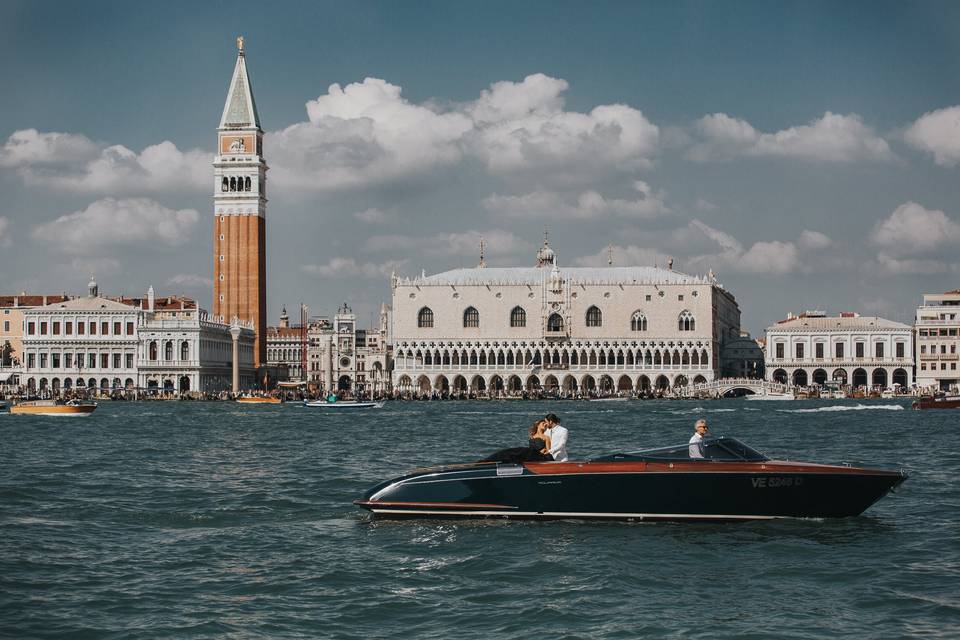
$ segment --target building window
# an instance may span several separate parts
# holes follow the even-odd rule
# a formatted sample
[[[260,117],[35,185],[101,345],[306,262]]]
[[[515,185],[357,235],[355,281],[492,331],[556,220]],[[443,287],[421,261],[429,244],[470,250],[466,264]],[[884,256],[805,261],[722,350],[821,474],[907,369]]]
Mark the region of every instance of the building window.
[[[35,333],[35,323],[33,322],[29,322],[28,325],[28,335],[34,335]]]
[[[68,335],[72,335],[73,333],[73,323],[71,322],[65,322],[64,328],[65,330],[65,334]]]
[[[417,322],[418,328],[432,328],[434,325],[434,315],[432,311],[429,307],[422,307],[418,313],[418,317]]]
[[[4,330],[5,332],[9,332],[10,328],[9,329],[10,325],[9,321],[4,321]]]
[[[844,343],[835,343],[835,357],[838,359],[842,359],[844,356]]]
[[[469,307],[464,311],[463,318],[463,326],[466,328],[475,328],[479,327],[479,313],[477,309],[473,307]]]
[[[598,327],[602,326],[602,312],[597,306],[591,306],[586,313],[586,327]]]
[[[823,359],[824,355],[824,347],[823,343],[815,343],[815,357],[818,359]]]
[[[646,294],[645,297],[645,301],[649,302],[652,300],[652,296],[650,294]]]
[[[60,369],[60,353],[55,353],[51,355],[51,367],[55,369]]]
[[[884,358],[884,343],[879,342],[875,344],[875,354],[876,358]]]
[[[796,346],[796,359],[800,360],[804,358],[804,344],[799,342]]]
[[[108,369],[109,367],[109,354],[100,354],[100,357],[101,369]]]
[[[131,336],[134,335],[134,323],[132,322],[127,322],[126,325],[126,334]]]
[[[687,309],[680,314],[678,321],[678,329],[681,331],[695,331],[695,318]]]
[[[113,354],[112,360],[113,362],[113,368],[118,370],[121,366],[121,354]]]
[[[122,335],[122,323],[120,322],[114,322],[113,329],[114,335],[118,335],[116,336]]]
[[[927,346],[925,345],[921,345],[920,348],[920,353],[922,354],[926,354]]]
[[[780,342],[781,343],[776,343],[775,347],[776,357],[778,359],[784,359],[784,343]]]
[[[189,342],[184,340],[181,344],[180,353],[180,360],[185,361],[189,360]]]
[[[88,354],[88,369],[92,369],[96,368],[96,354],[92,353]]]
[[[511,311],[510,320],[510,327],[526,327],[526,315],[525,311],[522,307],[518,306]]]
[[[101,328],[100,326],[101,334],[102,335],[108,335],[109,333],[109,322],[101,322]]]
[[[97,326],[96,322],[90,322],[89,325],[89,334],[92,335],[96,335],[97,333]]]
[[[40,356],[40,368],[43,369],[47,368],[48,356],[49,355],[45,353],[41,353]]]
[[[31,353],[27,355],[27,368],[30,369],[35,368],[36,364],[36,359],[35,354]]]
[[[547,332],[562,332],[564,329],[564,323],[562,317],[558,313],[554,313],[548,318],[547,327]]]
[[[866,343],[860,342],[855,343],[855,358],[863,358],[865,350],[864,344]]]
[[[133,369],[133,354],[127,353],[129,354],[125,354],[125,368],[128,369]]]
[[[174,342],[170,341],[165,342],[164,359],[166,361],[173,361],[173,343]]]
[[[148,356],[150,361],[156,361],[158,357],[158,347],[156,341],[151,341],[148,348],[149,354]]]
[[[77,334],[79,335],[83,335],[85,334],[86,326],[84,322],[78,320],[77,325]]]
[[[48,323],[46,322],[41,322],[40,325],[40,335],[48,335]]]
[[[73,364],[73,353],[65,353],[64,356],[64,369],[68,369],[72,368]]]
[[[53,335],[60,335],[60,331],[61,327],[60,322],[56,321],[52,323],[53,331]]]
[[[905,357],[905,343],[901,342],[897,342],[895,346],[895,350],[896,358],[901,359]]]
[[[643,313],[638,310],[633,313],[631,317],[631,331],[647,331],[647,319]]]

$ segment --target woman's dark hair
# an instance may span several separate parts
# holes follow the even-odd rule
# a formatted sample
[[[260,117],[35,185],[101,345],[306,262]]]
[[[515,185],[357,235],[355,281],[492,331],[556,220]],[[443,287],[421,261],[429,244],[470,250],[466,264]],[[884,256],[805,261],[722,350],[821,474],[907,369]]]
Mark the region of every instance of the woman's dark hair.
[[[558,424],[560,423],[559,419],[555,414],[551,413],[546,415],[544,419],[554,424]]]

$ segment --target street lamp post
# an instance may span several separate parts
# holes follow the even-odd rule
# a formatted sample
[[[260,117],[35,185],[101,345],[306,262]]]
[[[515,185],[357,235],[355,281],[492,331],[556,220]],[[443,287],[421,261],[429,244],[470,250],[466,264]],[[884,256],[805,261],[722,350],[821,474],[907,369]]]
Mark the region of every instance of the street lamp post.
[[[242,331],[235,318],[230,328],[230,333],[232,340],[232,392],[236,395],[239,391],[239,337]]]

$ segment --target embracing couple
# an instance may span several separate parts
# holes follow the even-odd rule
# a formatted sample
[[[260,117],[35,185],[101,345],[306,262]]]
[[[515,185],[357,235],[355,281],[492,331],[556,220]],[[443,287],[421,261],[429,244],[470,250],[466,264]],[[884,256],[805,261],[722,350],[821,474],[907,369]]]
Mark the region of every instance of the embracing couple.
[[[529,435],[528,446],[502,449],[487,457],[481,462],[497,462],[512,463],[557,461],[564,462],[568,459],[566,445],[568,432],[566,428],[561,425],[558,417],[551,413],[534,423],[529,429]]]
[[[551,413],[531,426],[529,447],[538,451],[545,456],[545,460],[564,462],[568,460],[566,445],[569,430],[562,426],[556,414]]]

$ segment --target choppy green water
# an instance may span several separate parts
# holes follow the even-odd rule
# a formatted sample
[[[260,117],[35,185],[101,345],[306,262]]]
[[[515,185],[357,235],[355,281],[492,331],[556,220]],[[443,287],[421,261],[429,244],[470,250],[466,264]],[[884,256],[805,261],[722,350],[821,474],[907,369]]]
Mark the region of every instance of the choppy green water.
[[[379,411],[335,416],[295,405],[243,407],[224,403],[104,403],[89,420],[0,415],[0,635],[11,637],[134,638],[171,637],[501,638],[772,637],[960,637],[960,493],[957,488],[959,411],[914,412],[892,402],[821,401],[755,403],[733,400],[706,403],[653,401],[624,403],[432,402],[394,403]],[[417,466],[475,459],[501,447],[523,444],[526,424],[548,411],[557,412],[571,431],[571,457],[687,441],[695,418],[706,416],[715,435],[734,435],[772,457],[908,468],[912,477],[896,492],[858,518],[838,521],[784,521],[738,524],[673,524],[375,521],[350,503],[373,483]]]

